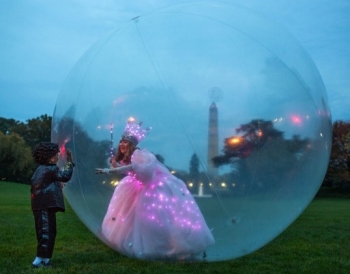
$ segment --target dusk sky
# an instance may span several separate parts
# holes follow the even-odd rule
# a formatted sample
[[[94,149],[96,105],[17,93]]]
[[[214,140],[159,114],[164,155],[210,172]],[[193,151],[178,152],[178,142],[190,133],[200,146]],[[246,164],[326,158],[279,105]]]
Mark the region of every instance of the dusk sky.
[[[58,95],[67,76],[74,65],[84,53],[99,39],[133,18],[158,8],[189,1],[175,0],[130,1],[110,0],[94,1],[90,0],[60,1],[50,1],[36,0],[28,1],[20,0],[12,1],[0,0],[0,16],[1,20],[0,31],[1,40],[0,47],[0,117],[9,118],[22,121],[38,117],[44,114],[53,115]],[[307,51],[316,65],[323,79],[327,92],[333,120],[350,120],[350,0],[312,0],[306,1],[298,0],[294,1],[286,0],[275,1],[243,0],[231,0],[227,1],[244,6],[279,24],[294,36]]]

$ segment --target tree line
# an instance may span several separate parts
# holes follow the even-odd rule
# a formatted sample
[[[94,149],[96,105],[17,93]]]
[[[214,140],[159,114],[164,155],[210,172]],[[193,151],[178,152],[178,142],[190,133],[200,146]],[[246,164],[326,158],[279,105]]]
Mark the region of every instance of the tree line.
[[[32,158],[32,152],[36,144],[42,141],[50,141],[51,137],[51,125],[52,117],[43,114],[42,116],[22,122],[12,119],[8,119],[0,117],[0,180],[2,180],[27,183],[31,174],[36,166]]]
[[[350,191],[350,121],[337,120],[333,124],[332,146],[330,159],[328,167],[325,178],[323,182],[323,186],[328,187],[332,187],[339,190],[344,191]]]
[[[0,118],[0,179],[2,180],[25,183],[29,183],[29,178],[36,166],[31,156],[34,148],[40,141],[51,141],[51,127],[52,117],[43,114],[42,116],[22,122],[12,119]],[[284,149],[294,154],[308,142],[295,136],[290,140],[284,140],[282,137],[283,133],[273,128],[273,124],[269,121],[258,120],[254,120],[244,125],[241,125],[240,129],[244,134],[244,140],[246,144],[237,149],[229,143],[237,141],[233,138],[229,138],[225,139],[226,146],[223,151],[224,153],[212,159],[216,167],[227,163],[232,162],[231,158],[238,157],[243,158],[250,154],[253,147],[250,145],[257,142],[254,138],[258,137],[261,146],[266,140],[258,136],[261,128],[264,132],[264,136],[271,136],[276,139],[281,139],[281,142],[274,142],[274,146],[281,144],[277,151]],[[323,183],[323,187],[330,187],[342,191],[350,191],[350,121],[337,120],[333,124],[332,146],[331,155],[327,171]],[[198,159],[194,153],[189,162],[189,170],[188,174],[177,174],[184,179],[199,180],[203,181],[205,176],[200,176]],[[241,161],[240,169],[248,168],[243,165],[250,165],[249,161]],[[242,178],[221,178],[229,180],[242,180]],[[267,161],[263,169],[268,169],[269,165]],[[269,172],[262,172],[261,177],[265,174],[272,174]],[[160,159],[164,161],[160,155],[157,155]],[[231,173],[226,176],[233,176]],[[249,175],[248,172],[242,174]],[[286,162],[284,166],[289,165]],[[287,161],[291,159],[284,159]]]

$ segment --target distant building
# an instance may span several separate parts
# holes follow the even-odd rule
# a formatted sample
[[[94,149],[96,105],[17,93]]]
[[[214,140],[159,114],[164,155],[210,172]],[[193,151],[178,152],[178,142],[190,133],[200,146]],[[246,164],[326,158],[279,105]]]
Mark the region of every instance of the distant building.
[[[218,176],[218,168],[214,167],[212,159],[219,154],[218,133],[218,110],[216,105],[213,101],[209,109],[209,117],[208,138],[208,155],[207,162],[208,174],[213,177]]]

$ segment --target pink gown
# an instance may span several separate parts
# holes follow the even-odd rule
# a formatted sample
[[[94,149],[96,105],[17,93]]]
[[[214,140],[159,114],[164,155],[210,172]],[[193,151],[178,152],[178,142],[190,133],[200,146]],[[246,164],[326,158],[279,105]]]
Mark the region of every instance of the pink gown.
[[[202,254],[207,247],[215,242],[211,232],[207,225],[199,208],[183,181],[172,175],[167,168],[157,161],[154,155],[145,150],[135,150],[131,160],[133,171],[123,178],[115,189],[102,224],[102,233],[111,247],[128,256],[151,260],[184,259]]]

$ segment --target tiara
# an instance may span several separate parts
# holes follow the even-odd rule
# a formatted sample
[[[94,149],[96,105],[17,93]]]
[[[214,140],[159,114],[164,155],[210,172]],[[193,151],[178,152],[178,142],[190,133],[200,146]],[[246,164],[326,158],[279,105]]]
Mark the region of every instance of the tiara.
[[[142,122],[137,123],[135,119],[132,117],[131,116],[128,120],[123,133],[121,137],[121,139],[127,140],[131,142],[132,144],[136,146],[142,139],[144,139],[151,129],[150,127],[149,127],[145,129],[141,128],[142,124]]]

